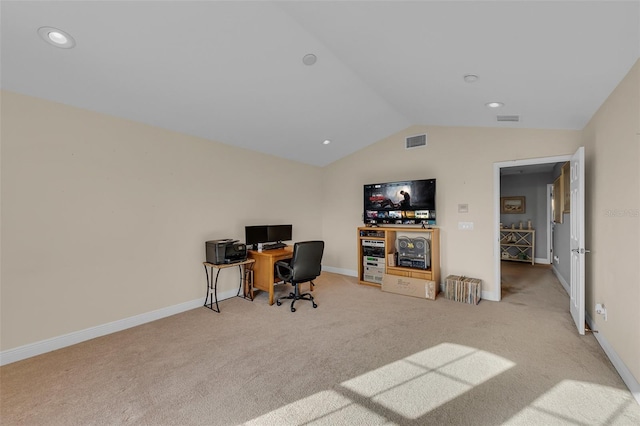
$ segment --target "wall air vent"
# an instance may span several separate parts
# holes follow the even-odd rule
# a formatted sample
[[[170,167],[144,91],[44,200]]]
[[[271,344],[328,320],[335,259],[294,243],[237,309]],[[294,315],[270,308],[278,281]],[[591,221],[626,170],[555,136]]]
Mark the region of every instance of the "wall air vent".
[[[425,134],[421,134],[423,135],[419,135],[408,137],[406,139],[405,144],[405,148],[407,149],[411,149],[415,148],[424,147],[427,145],[427,135]]]
[[[520,120],[520,116],[518,115],[497,115],[497,121],[500,122],[519,122]]]

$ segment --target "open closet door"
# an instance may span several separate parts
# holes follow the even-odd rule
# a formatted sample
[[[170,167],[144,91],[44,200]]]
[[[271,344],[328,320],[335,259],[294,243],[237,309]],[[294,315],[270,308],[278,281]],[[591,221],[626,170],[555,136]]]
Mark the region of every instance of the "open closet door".
[[[580,147],[572,157],[570,164],[570,260],[571,267],[570,274],[570,311],[578,330],[579,334],[585,335],[585,254],[589,251],[584,248],[585,243],[584,208],[584,182],[585,178],[584,163],[584,147]]]

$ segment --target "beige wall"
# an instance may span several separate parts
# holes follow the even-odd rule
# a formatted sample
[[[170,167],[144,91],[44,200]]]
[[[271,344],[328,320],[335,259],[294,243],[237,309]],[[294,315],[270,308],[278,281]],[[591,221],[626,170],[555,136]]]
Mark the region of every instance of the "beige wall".
[[[584,137],[586,164],[586,246],[592,250],[587,258],[586,307],[588,313],[596,324],[600,334],[606,338],[638,381],[640,381],[640,161],[640,60],[601,107],[584,130]],[[595,303],[603,303],[607,309],[607,321],[595,312]]]
[[[324,266],[349,275],[357,271],[356,228],[362,224],[362,184],[416,178],[438,178],[437,205],[442,251],[442,277],[452,273],[480,277],[487,291],[496,289],[493,272],[493,163],[511,160],[572,154],[579,145],[586,145],[587,171],[587,246],[593,250],[587,265],[587,311],[636,378],[640,378],[640,278],[639,219],[634,214],[640,203],[640,184],[638,136],[640,117],[640,70],[637,64],[583,131],[429,127],[414,126],[321,169],[70,107],[10,93],[2,92],[2,188],[1,351],[150,311],[204,297],[203,241],[222,237],[243,238],[244,224],[294,223],[294,240],[322,237],[327,243]],[[404,150],[404,137],[427,132],[428,148]],[[609,311],[608,322],[593,314],[593,303],[604,303]],[[223,277],[221,291],[235,289],[235,277]],[[458,231],[457,221],[474,222],[474,231]],[[456,212],[459,202],[470,205],[467,215]],[[290,205],[291,193],[300,201]]]
[[[314,208],[321,193],[321,169],[112,117],[2,91],[2,140],[1,177],[2,190],[1,349],[5,350],[205,297],[204,244],[206,240],[229,237],[244,240],[245,224],[293,223],[295,239],[320,238],[321,211]],[[221,274],[220,293],[237,288],[237,272],[229,270]]]
[[[423,178],[437,178],[437,224],[441,229],[441,255],[442,279],[450,274],[473,276],[483,280],[483,290],[493,292],[498,284],[494,282],[494,213],[493,196],[494,186],[493,163],[503,161],[573,154],[580,144],[580,131],[571,131],[435,127],[410,128],[325,167],[324,174],[324,234],[334,247],[330,264],[338,268],[355,271],[357,267],[356,227],[362,225],[362,186],[367,183]],[[404,148],[405,137],[425,132],[429,135],[427,148],[408,150]],[[474,231],[458,231],[458,221],[474,222]],[[458,204],[468,204],[469,212],[465,214],[458,213]]]

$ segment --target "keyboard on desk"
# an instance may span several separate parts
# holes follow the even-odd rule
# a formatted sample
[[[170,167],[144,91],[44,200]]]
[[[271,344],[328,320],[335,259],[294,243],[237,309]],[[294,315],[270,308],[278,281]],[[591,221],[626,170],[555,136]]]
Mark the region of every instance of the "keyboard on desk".
[[[269,250],[285,248],[287,245],[284,243],[279,242],[277,243],[263,244],[262,249],[265,250]]]

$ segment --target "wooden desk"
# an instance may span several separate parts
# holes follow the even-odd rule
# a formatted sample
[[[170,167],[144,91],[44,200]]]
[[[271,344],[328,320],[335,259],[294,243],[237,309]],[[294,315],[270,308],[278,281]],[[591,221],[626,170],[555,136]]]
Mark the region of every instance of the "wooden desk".
[[[287,246],[286,248],[260,251],[248,250],[248,257],[255,260],[254,269],[254,289],[269,291],[269,303],[271,306],[274,302],[274,283],[280,282],[276,274],[274,265],[278,261],[292,258],[293,250],[293,246]]]

